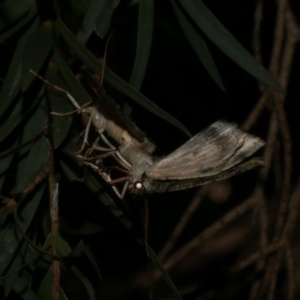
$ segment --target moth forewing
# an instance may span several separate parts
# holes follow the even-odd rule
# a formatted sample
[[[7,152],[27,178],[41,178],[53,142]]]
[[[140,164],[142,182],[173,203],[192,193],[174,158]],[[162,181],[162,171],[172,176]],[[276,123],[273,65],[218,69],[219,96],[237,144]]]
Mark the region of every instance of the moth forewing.
[[[147,168],[146,173],[147,177],[156,180],[180,180],[213,176],[222,172],[240,163],[264,145],[264,142],[259,138],[246,133],[237,128],[237,125],[221,121],[217,121],[196,135],[168,156],[156,162]]]
[[[186,189],[207,184],[213,182],[223,180],[245,172],[256,167],[261,167],[265,165],[263,159],[259,158],[253,158],[245,162],[234,166],[213,176],[202,177],[185,179],[181,180],[155,180],[149,177],[145,174],[143,181],[144,186],[145,190],[149,193],[161,193],[180,190]]]

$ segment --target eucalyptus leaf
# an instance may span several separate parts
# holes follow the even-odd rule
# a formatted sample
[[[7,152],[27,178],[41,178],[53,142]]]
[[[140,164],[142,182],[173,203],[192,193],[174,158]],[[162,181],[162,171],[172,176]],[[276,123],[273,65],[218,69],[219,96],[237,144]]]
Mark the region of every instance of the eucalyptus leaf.
[[[225,92],[225,88],[223,82],[216,66],[210,53],[205,41],[201,36],[195,29],[182,12],[174,0],[170,0],[174,9],[176,16],[181,27],[192,47],[194,51],[195,51],[201,62],[213,80],[219,87],[221,89]]]
[[[47,123],[48,111],[47,105],[45,96],[43,97],[38,107],[37,108],[28,119],[24,126],[22,138],[21,142],[24,143],[31,140],[33,138],[40,134]]]
[[[53,300],[53,290],[52,286],[53,284],[52,273],[52,269],[50,266],[47,272],[46,272],[40,285],[37,292],[36,300]],[[62,290],[61,288],[60,290],[60,299],[62,300],[67,299]]]
[[[78,277],[85,287],[88,293],[89,299],[92,300],[96,300],[96,297],[94,289],[91,283],[86,276],[85,276],[74,266],[72,266],[71,269],[76,276]]]
[[[24,102],[24,98],[22,97],[21,96],[15,108],[12,113],[9,117],[8,120],[5,121],[1,127],[0,125],[0,142],[1,142],[16,129],[16,128],[25,118],[25,117],[29,115],[31,111],[35,108],[39,101],[39,99],[35,98],[29,107],[25,110],[23,106]]]
[[[89,189],[114,216],[115,217],[120,221],[124,228],[128,230],[132,230],[132,223],[115,204],[111,198],[104,192],[99,180],[96,180],[89,170],[87,170],[85,179],[84,183]]]
[[[0,233],[0,240],[2,241],[0,244],[0,277],[5,269],[2,269],[1,264],[9,259],[14,252],[17,248],[22,238],[21,234],[15,224],[11,222],[8,222],[2,226]],[[36,212],[39,203],[43,193],[45,185],[40,185],[34,192],[28,195],[19,210],[18,215],[19,226],[21,227],[23,232],[25,232],[30,224]]]
[[[68,87],[68,92],[72,94],[72,95],[79,105],[83,105],[88,102],[91,101],[91,98],[84,88],[83,88],[70,69],[61,56],[57,49],[55,49],[55,51],[54,55],[56,64],[61,75]]]
[[[18,272],[20,268],[24,263],[25,262],[30,260],[35,256],[35,252],[30,248],[26,242],[23,242],[13,257],[13,258],[8,266],[5,271],[6,275],[10,275],[4,279],[4,286],[5,296],[7,297],[10,293],[13,288],[14,290],[14,285],[18,283],[16,281],[20,279],[20,277],[18,277]],[[28,260],[25,259],[27,258]]]
[[[5,178],[6,172],[8,169],[10,165],[13,158],[13,154],[12,154],[8,156],[1,159],[0,157],[0,191],[1,193],[2,186],[4,182]]]
[[[100,1],[96,0],[92,0],[91,4],[85,16],[78,33],[77,38],[79,42],[84,44],[90,36],[93,30],[93,29],[95,22],[101,14],[105,14],[105,12],[109,6],[111,2],[111,0],[104,0]]]
[[[68,1],[64,1],[64,6],[68,11],[72,12],[77,15],[82,16],[86,14],[91,4],[92,0],[86,0],[82,1],[74,0],[66,0]]]
[[[94,24],[96,33],[103,39],[104,39],[110,28],[113,14],[116,8],[119,4],[121,0],[107,0],[100,13]]]
[[[153,13],[154,13],[154,0],[144,0],[139,3],[138,31],[137,42],[137,46],[135,59],[133,68],[130,80],[130,85],[136,89],[136,90],[140,90],[146,71],[149,58],[151,50],[152,41],[153,23],[154,17]]]
[[[17,278],[14,285],[14,292],[20,296],[21,298],[22,296],[22,300],[36,300],[36,294],[32,291],[30,287],[30,283],[26,281],[22,278],[18,276],[17,277]]]
[[[55,149],[57,148],[62,144],[66,137],[70,129],[72,122],[72,117],[71,115],[61,116],[56,115],[52,115],[52,124],[53,144]],[[50,93],[48,93],[48,97],[50,106],[52,112],[65,113],[67,113],[74,109],[73,108],[69,102],[67,100],[60,96]]]
[[[78,165],[78,163],[75,159],[74,154],[72,154],[79,150],[78,149],[73,142],[74,141],[70,141],[64,148],[62,154],[61,152],[60,161],[60,165],[65,175],[68,179],[68,180],[73,181],[73,180],[82,182],[84,179],[84,174],[82,166]]]
[[[172,280],[163,266],[160,262],[154,251],[150,248],[152,247],[148,247],[148,252],[152,260],[160,270],[162,273],[164,278],[175,295],[178,300],[181,300],[182,298],[179,292],[174,284]]]
[[[84,248],[84,253],[97,273],[100,283],[102,280],[102,275],[97,261],[93,253],[88,245],[85,245]]]
[[[38,17],[28,28],[26,32],[22,36],[19,40],[16,46],[16,49],[14,53],[8,70],[3,83],[0,90],[0,118],[7,109],[13,102],[13,101],[20,89],[21,76],[22,70],[22,63],[25,46],[29,38],[38,28],[39,24]]]
[[[94,175],[93,177],[88,171],[85,182],[86,185],[97,198],[107,207],[110,211],[120,222],[126,230],[131,230],[133,226],[131,222],[123,213],[123,212],[118,209],[109,196],[101,191],[101,186],[99,182],[95,180]],[[166,281],[178,299],[182,299],[176,287],[166,271],[151,248],[148,246],[149,253],[151,258],[155,263],[161,270]],[[139,243],[143,246],[145,246],[144,241],[145,240],[139,239]]]
[[[69,256],[72,251],[72,249],[66,240],[62,238],[62,236],[58,233],[56,233],[54,238],[55,242],[55,246],[59,254],[64,257]]]
[[[202,1],[194,0],[179,0],[179,1],[186,12],[200,29],[205,33],[210,40],[214,43],[229,57],[237,64],[250,74],[261,81],[270,86],[273,87],[282,92],[285,92],[276,79],[262,66],[258,62],[232,35],[219,21],[206,6]]]
[[[116,89],[136,102],[140,105],[154,114],[158,116],[167,121],[181,130],[185,133],[190,136],[190,134],[186,128],[176,119],[160,108],[139,92],[134,88],[119,77],[116,74],[106,67],[105,70],[105,76],[104,80],[110,84]],[[82,44],[77,41],[75,37],[66,26],[59,18],[55,25],[57,29],[60,33],[66,42],[70,47],[87,66],[96,73],[101,76],[102,72],[103,66],[100,61],[93,56]]]
[[[29,143],[33,142],[34,139],[38,137],[37,136],[41,134],[41,132],[39,132],[34,136],[33,136],[29,139],[24,141],[24,143],[22,140],[22,143],[15,145],[12,146],[12,147],[5,151],[0,153],[0,162],[3,158],[4,159],[19,151],[23,148],[27,146]],[[1,169],[0,167],[0,170],[4,170],[5,169]],[[3,173],[0,173],[0,177],[1,175]],[[1,162],[0,164],[1,166]]]
[[[1,15],[6,17],[4,18],[0,18],[0,30],[1,30],[7,26],[11,25],[11,24],[16,22],[25,14],[26,14],[34,4],[34,0],[4,0],[6,1],[1,1],[0,6]]]
[[[32,146],[29,153],[28,157],[26,159],[25,165],[18,169],[16,186],[15,187],[15,193],[21,193],[29,184],[34,183],[36,177],[45,166],[48,158],[49,157],[50,147],[45,137],[41,136]]]
[[[45,61],[53,47],[54,40],[52,30],[52,23],[49,21],[45,21],[42,25],[29,39],[27,43],[25,48],[23,57],[22,74],[22,91],[25,92],[36,77],[29,71],[32,70],[37,73],[39,73],[39,71],[45,62]]]
[[[47,272],[46,272],[40,285],[37,292],[37,296],[36,299],[39,300],[53,300],[52,291],[52,269],[50,266]]]
[[[47,270],[50,268],[53,258],[49,255],[45,254],[41,254],[37,259],[35,263],[36,268],[38,268],[43,270]],[[43,250],[49,252],[53,251],[50,249],[52,248],[51,244],[52,240],[52,236],[51,233],[49,233],[46,238],[42,247]]]

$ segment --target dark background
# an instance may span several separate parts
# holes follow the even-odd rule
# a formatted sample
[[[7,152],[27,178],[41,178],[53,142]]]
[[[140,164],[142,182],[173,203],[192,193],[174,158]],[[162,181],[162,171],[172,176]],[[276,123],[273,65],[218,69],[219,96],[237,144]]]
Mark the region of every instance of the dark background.
[[[239,67],[206,38],[208,46],[220,73],[226,89],[225,93],[217,87],[199,61],[178,24],[168,1],[156,1],[152,50],[144,82],[141,89],[142,93],[185,125],[193,135],[217,120],[222,119],[241,125],[245,120],[258,100],[260,94],[256,80]],[[104,231],[97,235],[83,238],[85,242],[90,244],[97,256],[104,280],[99,289],[102,299],[140,299],[139,277],[147,276],[147,259],[145,251],[136,241],[135,237],[143,232],[142,219],[143,206],[130,196],[126,200],[132,212],[130,217],[136,225],[135,232],[127,232],[92,195],[81,183],[68,182],[62,175],[60,197],[67,200],[61,203],[60,212],[74,227],[77,221],[87,219],[100,223],[104,227]],[[114,33],[108,46],[107,65],[122,78],[129,81],[134,59],[136,43],[137,6],[128,7],[124,5],[119,7],[115,13],[112,26]],[[197,192],[198,188],[185,191],[147,196],[149,205],[149,244],[158,252],[180,218],[184,210]],[[225,203],[215,203],[206,198],[196,212],[176,245],[176,250],[250,195],[256,183],[258,171],[254,170],[231,179],[233,193]],[[133,109],[131,116],[134,121],[149,137],[157,145],[156,156],[162,156],[168,154],[189,139],[181,131],[132,102],[104,83],[105,88],[122,107],[126,101]],[[248,51],[252,54],[252,44],[255,1],[249,0],[242,1],[232,0],[230,1],[204,1],[219,20]],[[186,299],[202,299],[196,297],[210,289],[220,289],[229,282],[249,282],[247,270],[238,278],[223,278],[223,272],[234,258],[239,249],[235,249],[231,253],[215,258],[198,270],[194,270],[176,281],[176,271],[172,273],[179,288],[190,282],[198,281],[203,283],[187,295]],[[298,180],[300,164],[299,155],[300,142],[298,137],[299,123],[299,46],[296,52],[285,100],[286,112],[293,143],[293,170],[292,185]],[[263,65],[268,68],[273,42],[276,8],[274,1],[268,0],[265,3],[262,39]],[[251,129],[251,133],[265,139],[267,134],[270,112],[265,108],[256,125]],[[3,50],[0,60],[2,65],[1,75],[4,76],[14,44],[12,40],[11,44],[0,46]],[[300,18],[300,4],[295,0],[291,2],[294,13]],[[242,299],[248,293],[245,289],[226,299]],[[92,47],[103,46],[106,42],[92,37],[90,43],[96,42]],[[75,245],[78,239],[70,235],[66,235],[69,242]],[[82,272],[86,262],[82,261]],[[272,182],[268,187],[272,191]],[[107,186],[108,192],[113,195]]]

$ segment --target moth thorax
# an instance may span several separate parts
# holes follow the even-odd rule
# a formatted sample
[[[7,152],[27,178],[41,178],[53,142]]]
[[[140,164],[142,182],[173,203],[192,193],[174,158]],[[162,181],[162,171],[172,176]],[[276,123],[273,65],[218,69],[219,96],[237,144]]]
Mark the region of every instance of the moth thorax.
[[[132,168],[132,180],[130,180],[134,183],[138,182],[142,182],[142,176],[143,174],[149,166],[153,163],[153,159],[152,156],[146,153],[137,147],[132,145],[126,145],[124,146],[119,148],[120,152],[125,159],[131,164]]]
[[[92,122],[94,126],[97,130],[98,131],[103,132],[106,128],[107,121],[105,117],[100,113],[98,111],[94,110],[92,113]]]

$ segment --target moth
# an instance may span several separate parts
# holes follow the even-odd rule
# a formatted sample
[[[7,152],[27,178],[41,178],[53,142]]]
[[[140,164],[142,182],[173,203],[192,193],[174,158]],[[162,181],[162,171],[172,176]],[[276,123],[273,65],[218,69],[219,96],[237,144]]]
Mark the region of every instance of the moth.
[[[81,76],[81,84],[87,78],[89,92],[93,100],[90,107],[81,108],[73,97],[66,91],[53,85],[32,71],[30,72],[59,91],[64,92],[77,109],[84,113],[91,114],[86,126],[84,140],[80,152],[88,142],[88,135],[90,127],[94,127],[108,148],[98,147],[94,145],[87,151],[88,155],[77,155],[83,162],[101,175],[103,179],[111,185],[118,196],[123,198],[127,189],[133,194],[175,191],[189,188],[228,178],[256,167],[265,166],[262,158],[248,158],[265,144],[261,139],[244,132],[238,128],[236,124],[229,123],[221,120],[214,123],[199,133],[166,157],[157,159],[153,155],[155,146],[139,128],[128,118],[123,115],[120,108],[98,83],[100,79],[94,74],[87,74]],[[95,150],[105,152],[101,156],[101,160],[110,155],[114,157],[119,164],[116,168],[126,175],[116,179],[111,178],[110,173],[98,166],[97,161],[93,162],[95,157],[90,154]],[[120,193],[114,184],[125,182],[122,192]],[[104,133],[116,143],[116,147],[107,139]]]
[[[225,179],[259,166],[264,166],[264,161],[260,158],[255,158],[249,159],[250,156],[264,145],[264,141],[237,128],[237,125],[223,121],[217,121],[193,137],[183,145],[167,156],[161,159],[154,159],[153,156],[140,150],[128,144],[120,147],[119,152],[132,165],[131,176],[126,177],[129,182],[128,189],[132,193],[148,192],[146,193],[176,191],[202,185],[215,181]]]

